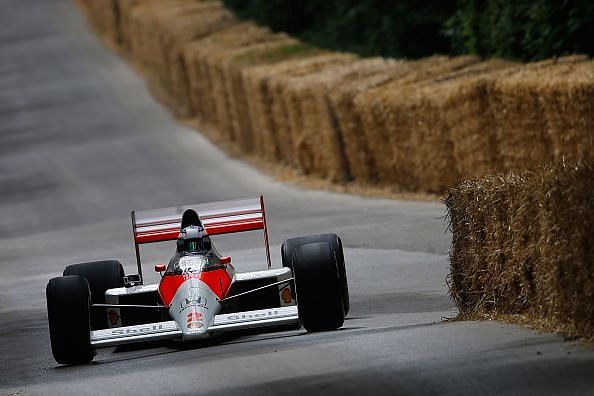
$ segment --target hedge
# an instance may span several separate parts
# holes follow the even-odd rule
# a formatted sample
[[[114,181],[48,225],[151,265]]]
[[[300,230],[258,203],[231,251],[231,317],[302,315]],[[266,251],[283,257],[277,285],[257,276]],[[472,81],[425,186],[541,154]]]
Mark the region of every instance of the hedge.
[[[594,54],[594,41],[590,38],[594,30],[594,3],[590,0],[559,1],[541,0],[460,0],[456,1],[400,0],[387,1],[375,0],[224,0],[225,5],[233,9],[241,18],[251,19],[276,31],[285,31],[313,44],[331,49],[354,52],[364,56],[373,56],[417,58],[438,53],[456,55],[468,54],[526,60],[537,60],[576,53]]]

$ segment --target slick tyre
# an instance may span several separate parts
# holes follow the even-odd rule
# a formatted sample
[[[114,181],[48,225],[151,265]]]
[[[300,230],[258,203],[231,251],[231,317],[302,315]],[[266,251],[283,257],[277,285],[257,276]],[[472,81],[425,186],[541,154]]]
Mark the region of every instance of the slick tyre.
[[[91,302],[94,304],[101,304],[105,303],[105,290],[124,286],[124,272],[122,264],[116,260],[100,261],[76,264],[70,265],[66,267],[63,273],[64,276],[71,275],[81,275],[87,279],[90,287],[91,295]],[[104,309],[95,309],[91,314],[91,326],[93,330],[104,329],[108,327],[108,320]]]
[[[95,353],[91,346],[90,335],[90,293],[88,281],[81,275],[70,275],[50,279],[46,289],[46,295],[50,336],[52,353],[56,361],[61,364],[79,364],[91,362]]]
[[[337,329],[343,325],[345,317],[342,288],[342,283],[337,266],[336,256],[333,252],[331,246],[328,242],[316,242],[300,245],[294,249],[292,259],[297,301],[300,319],[305,329],[309,332],[324,331]]]
[[[342,290],[345,315],[347,315],[350,309],[350,302],[346,270],[342,243],[340,237],[333,233],[331,234],[327,234],[313,235],[291,238],[284,241],[281,247],[281,255],[283,266],[293,269],[292,262],[292,257],[294,249],[297,247],[305,244],[317,242],[325,242],[329,243],[332,249],[336,254],[337,264],[339,273],[342,283]],[[295,290],[294,284],[292,284],[292,290]]]

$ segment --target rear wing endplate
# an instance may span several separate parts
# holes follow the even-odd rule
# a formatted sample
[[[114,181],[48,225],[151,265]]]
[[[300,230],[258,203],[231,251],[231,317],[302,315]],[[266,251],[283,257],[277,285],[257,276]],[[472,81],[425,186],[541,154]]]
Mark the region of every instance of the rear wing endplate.
[[[198,214],[209,236],[257,230],[263,230],[268,268],[271,268],[271,263],[268,234],[266,222],[265,209],[263,195],[255,198],[214,202],[179,206],[152,210],[132,211],[131,214],[134,240],[139,274],[142,280],[142,275],[139,245],[177,239],[180,230],[183,213],[188,209],[194,209]]]

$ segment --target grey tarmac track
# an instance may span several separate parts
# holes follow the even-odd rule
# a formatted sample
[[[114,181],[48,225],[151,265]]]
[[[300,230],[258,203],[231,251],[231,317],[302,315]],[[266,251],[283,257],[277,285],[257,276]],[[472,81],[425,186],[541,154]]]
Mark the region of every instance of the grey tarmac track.
[[[142,81],[129,66],[98,44],[71,0],[1,0],[0,15],[0,394],[113,394],[242,394],[372,395],[427,394],[594,394],[594,350],[580,343],[564,341],[562,337],[495,322],[448,322],[441,319],[455,315],[444,284],[448,266],[446,253],[451,236],[445,230],[443,205],[436,203],[402,202],[312,191],[282,184],[227,156],[194,131],[178,125],[163,108],[150,97]],[[344,240],[351,295],[351,312],[343,330],[314,334],[297,331],[244,336],[206,345],[157,344],[100,350],[93,364],[74,367],[56,365],[50,353],[44,290],[49,277],[58,276],[68,263],[107,258],[120,258],[129,273],[135,269],[128,212],[133,209],[147,209],[179,204],[250,196],[261,192],[266,196],[275,263],[279,262],[279,246],[286,237],[313,233],[338,232]],[[258,235],[229,236],[217,242],[222,250],[232,256],[237,269],[262,269],[264,259]],[[167,259],[174,248],[167,244],[146,249],[147,266]]]

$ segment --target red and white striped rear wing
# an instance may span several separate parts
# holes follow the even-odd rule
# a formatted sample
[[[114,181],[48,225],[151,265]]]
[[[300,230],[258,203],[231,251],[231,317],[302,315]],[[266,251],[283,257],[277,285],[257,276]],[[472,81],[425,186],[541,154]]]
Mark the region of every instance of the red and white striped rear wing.
[[[198,214],[201,221],[209,235],[217,235],[257,230],[263,230],[268,268],[271,268],[271,263],[263,195],[256,198],[187,205],[151,210],[135,211],[131,212],[134,239],[139,273],[142,277],[139,249],[139,245],[144,244],[173,240],[177,239],[180,230],[183,213],[188,209],[194,209]]]

